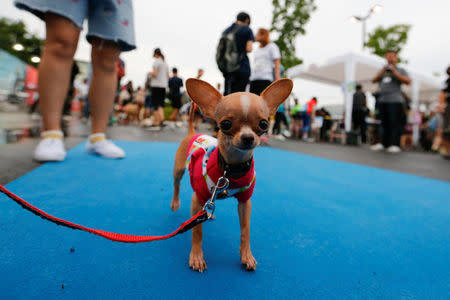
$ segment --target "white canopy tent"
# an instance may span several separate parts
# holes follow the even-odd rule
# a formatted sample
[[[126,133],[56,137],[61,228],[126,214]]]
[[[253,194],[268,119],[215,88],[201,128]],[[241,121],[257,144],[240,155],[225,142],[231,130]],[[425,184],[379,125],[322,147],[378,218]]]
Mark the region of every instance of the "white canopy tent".
[[[386,63],[385,59],[375,55],[363,53],[350,52],[345,54],[333,57],[321,63],[306,65],[300,65],[290,68],[287,73],[288,78],[299,78],[342,87],[345,104],[345,127],[346,131],[351,131],[352,103],[352,97],[355,90],[355,82],[362,84],[364,91],[373,92],[377,90],[377,84],[372,84],[371,80]],[[403,90],[411,99],[412,109],[417,111],[420,103],[429,103],[437,100],[440,86],[439,81],[430,75],[411,70],[409,67],[399,64],[399,66],[405,69],[408,73],[412,81],[409,86],[404,85]],[[413,131],[414,141],[417,142],[418,138],[418,125],[416,124]]]

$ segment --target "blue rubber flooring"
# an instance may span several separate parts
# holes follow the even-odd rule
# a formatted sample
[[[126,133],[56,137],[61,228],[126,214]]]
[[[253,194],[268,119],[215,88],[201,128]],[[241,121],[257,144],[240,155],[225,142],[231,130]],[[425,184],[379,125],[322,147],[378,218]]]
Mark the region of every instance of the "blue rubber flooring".
[[[218,202],[216,212],[217,219],[204,224],[204,251],[209,270],[202,274],[189,270],[190,232],[169,240],[142,244],[125,244],[114,242],[83,232],[55,225],[26,211],[0,193],[0,299],[141,299],[145,298],[184,299],[284,299],[450,299],[450,183],[368,167],[328,160],[267,148],[258,148],[255,153],[257,180],[254,196],[251,229],[252,251],[259,264],[256,272],[246,272],[239,263],[239,226],[236,200],[230,199]],[[168,234],[189,217],[191,190],[187,175],[183,179],[181,193],[182,206],[178,212],[172,213],[169,207],[172,194],[171,174],[176,143],[117,142],[128,151],[126,160],[114,161],[88,155],[82,145],[70,150],[64,163],[48,163],[7,185],[10,190],[47,212],[85,226],[123,233],[149,235]]]

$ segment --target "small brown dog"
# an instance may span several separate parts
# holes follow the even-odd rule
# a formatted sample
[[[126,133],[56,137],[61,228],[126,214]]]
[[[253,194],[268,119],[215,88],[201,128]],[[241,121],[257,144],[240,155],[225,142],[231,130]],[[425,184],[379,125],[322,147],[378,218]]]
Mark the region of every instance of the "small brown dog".
[[[194,191],[191,204],[191,215],[198,213],[211,196],[212,189],[225,170],[230,183],[228,189],[219,196],[223,198],[233,196],[238,199],[238,210],[241,232],[240,254],[242,264],[249,270],[255,270],[257,263],[250,250],[250,231],[251,197],[255,183],[255,178],[253,158],[253,149],[260,144],[260,136],[267,132],[269,125],[269,117],[274,115],[279,105],[290,95],[293,85],[292,81],[288,79],[282,79],[273,83],[262,92],[260,97],[252,93],[240,92],[222,96],[214,87],[203,81],[191,78],[186,81],[187,91],[193,102],[198,105],[205,116],[215,120],[219,125],[220,130],[217,139],[206,135],[196,134],[192,123],[194,109],[191,107],[188,134],[181,143],[176,153],[174,171],[174,194],[171,204],[171,210],[176,211],[180,205],[179,193],[180,183],[186,167],[189,169],[191,185]],[[188,265],[194,270],[201,272],[206,269],[202,248],[202,225],[198,225],[192,229],[192,246]]]

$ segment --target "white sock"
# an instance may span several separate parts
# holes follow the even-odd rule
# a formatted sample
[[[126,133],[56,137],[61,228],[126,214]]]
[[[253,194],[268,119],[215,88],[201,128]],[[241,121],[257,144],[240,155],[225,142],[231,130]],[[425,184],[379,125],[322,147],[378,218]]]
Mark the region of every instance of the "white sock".
[[[89,136],[89,140],[92,144],[102,140],[106,140],[106,138],[105,133],[94,133]]]
[[[62,131],[60,130],[48,130],[46,131],[42,131],[41,134],[41,138],[52,138],[63,139],[64,135]]]

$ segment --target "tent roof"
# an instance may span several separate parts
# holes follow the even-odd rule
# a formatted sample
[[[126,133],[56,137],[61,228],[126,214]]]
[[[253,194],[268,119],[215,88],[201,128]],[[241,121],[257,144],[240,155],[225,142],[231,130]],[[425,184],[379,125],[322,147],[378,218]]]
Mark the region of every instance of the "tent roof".
[[[371,81],[375,75],[386,63],[385,59],[375,55],[371,54],[353,52],[349,52],[328,59],[320,63],[313,63],[309,65],[300,65],[293,67],[288,70],[288,77],[293,78],[299,78],[328,84],[341,86],[345,81],[345,65],[352,60],[355,62],[355,81],[362,84],[365,91],[374,92],[378,88],[377,84],[372,84]],[[415,71],[404,65],[400,64],[398,65],[405,69],[413,80],[417,80],[420,84],[419,93],[419,100],[422,102],[431,102],[436,100],[440,89],[440,85],[439,80],[430,75],[420,72]],[[406,94],[411,95],[411,85],[402,87]]]

